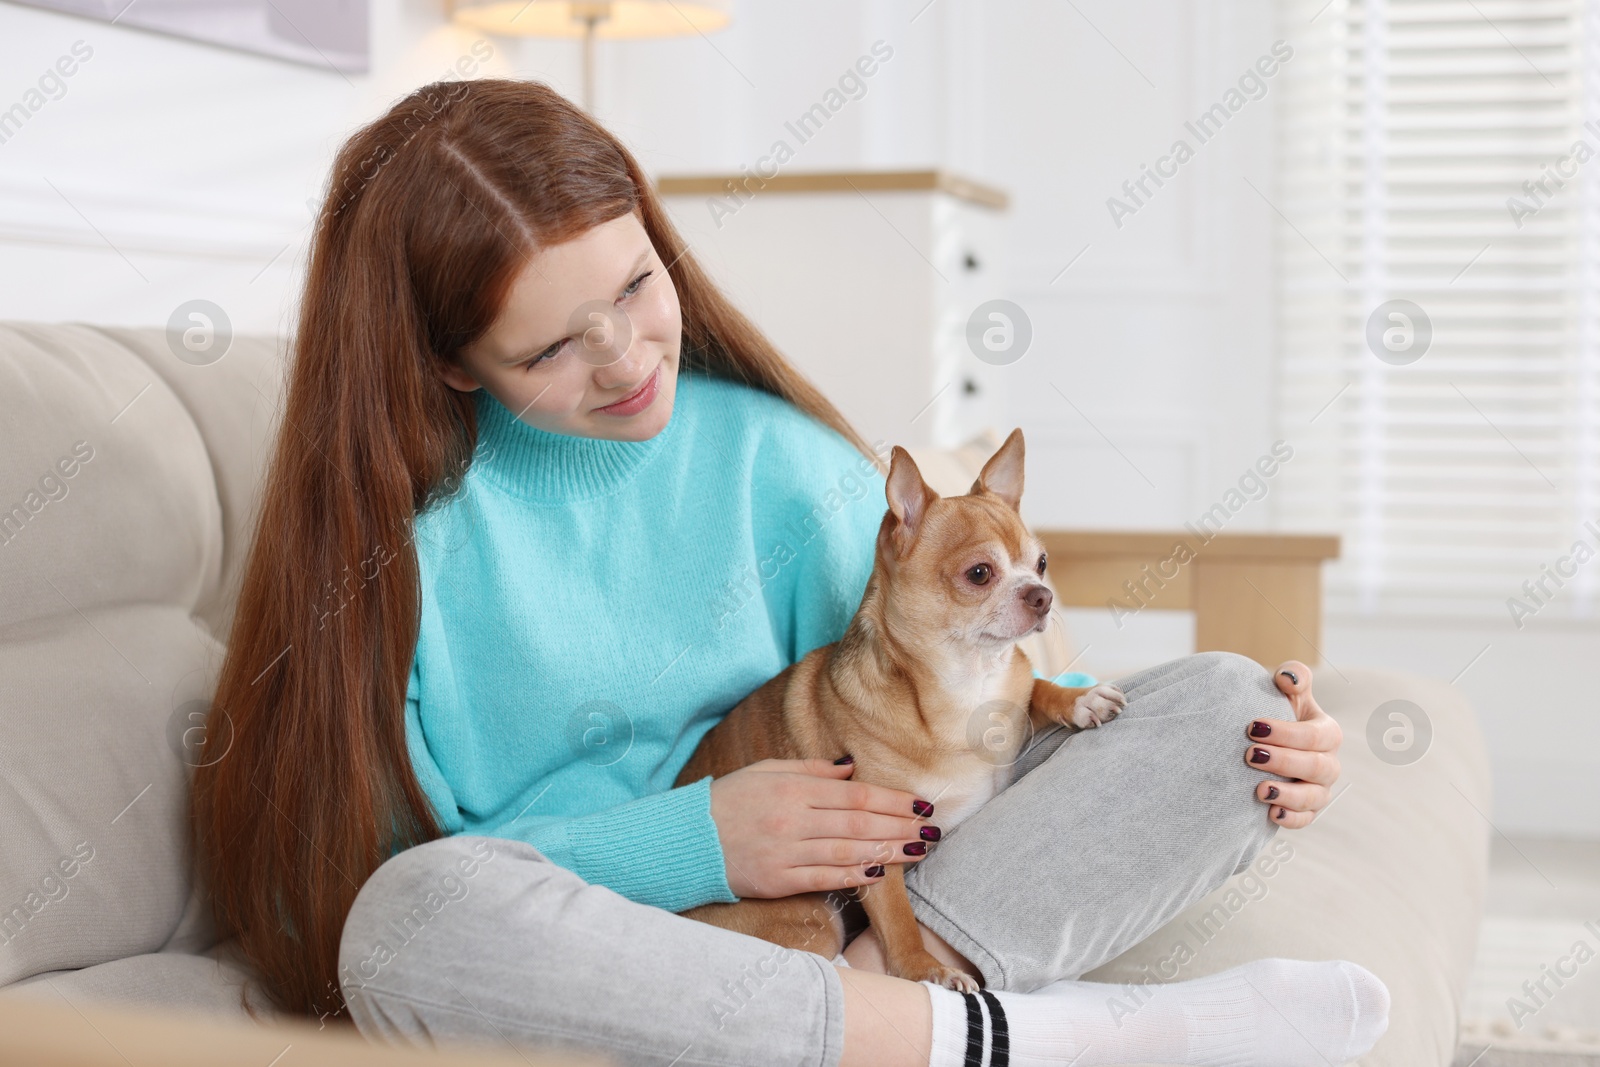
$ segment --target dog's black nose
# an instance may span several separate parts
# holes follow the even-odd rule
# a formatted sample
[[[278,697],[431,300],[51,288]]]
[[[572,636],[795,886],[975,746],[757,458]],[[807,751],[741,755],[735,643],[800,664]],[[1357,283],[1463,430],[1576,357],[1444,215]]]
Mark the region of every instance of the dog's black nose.
[[[1023,589],[1020,595],[1026,604],[1037,613],[1042,616],[1049,612],[1053,602],[1053,596],[1049,588],[1041,584],[1035,584]]]

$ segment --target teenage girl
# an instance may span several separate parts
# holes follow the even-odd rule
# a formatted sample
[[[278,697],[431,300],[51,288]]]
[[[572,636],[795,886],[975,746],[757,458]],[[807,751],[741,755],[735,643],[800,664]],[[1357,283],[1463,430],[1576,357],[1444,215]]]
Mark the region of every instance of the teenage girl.
[[[1182,982],[1118,988],[1075,979],[1133,946],[1247,864],[1280,828],[1304,827],[1330,801],[1341,731],[1312,700],[1309,670],[1293,661],[1272,675],[1240,655],[1198,654],[1120,680],[1129,706],[1103,730],[1040,735],[1014,769],[1011,785],[948,836],[939,827],[938,799],[852,782],[849,762],[771,761],[676,789],[671,784],[706,731],[739,700],[812,649],[839,639],[863,595],[885,506],[885,462],[706,277],[627,149],[588,116],[540,83],[487,79],[420,88],[342,146],[318,220],[276,444],[206,741],[192,793],[196,857],[221,936],[234,938],[271,1001],[287,1011],[350,1019],[369,1037],[410,1043],[465,1038],[597,1051],[625,1064],[1068,1065],[1144,1062],[1324,1067],[1363,1054],[1387,1026],[1388,991],[1355,963],[1265,960]],[[900,863],[930,952],[982,978],[980,996],[888,977],[870,928],[832,962],[674,915],[698,904],[870,884]]]

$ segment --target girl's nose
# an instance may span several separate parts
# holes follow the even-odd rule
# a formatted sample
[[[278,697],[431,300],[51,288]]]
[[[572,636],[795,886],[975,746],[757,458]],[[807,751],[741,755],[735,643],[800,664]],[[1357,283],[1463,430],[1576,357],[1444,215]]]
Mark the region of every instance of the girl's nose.
[[[573,326],[582,329],[579,337],[581,354],[585,361],[596,367],[614,367],[632,347],[633,328],[625,313],[620,309],[608,306],[586,306],[574,315]]]
[[[627,354],[619,354],[614,361],[597,368],[594,377],[596,385],[616,395],[619,400],[629,391],[638,386],[648,370],[645,360],[641,358],[637,346],[632,346]]]

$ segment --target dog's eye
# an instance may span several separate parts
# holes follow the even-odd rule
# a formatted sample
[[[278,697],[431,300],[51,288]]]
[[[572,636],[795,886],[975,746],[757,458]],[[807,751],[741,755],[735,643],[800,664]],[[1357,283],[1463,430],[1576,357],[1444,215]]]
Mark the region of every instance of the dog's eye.
[[[1042,576],[1045,572],[1046,568],[1047,554],[1042,553],[1037,564],[1037,572]]]
[[[971,568],[966,574],[967,578],[975,585],[981,585],[986,584],[992,574],[992,569],[987,563],[981,563]]]

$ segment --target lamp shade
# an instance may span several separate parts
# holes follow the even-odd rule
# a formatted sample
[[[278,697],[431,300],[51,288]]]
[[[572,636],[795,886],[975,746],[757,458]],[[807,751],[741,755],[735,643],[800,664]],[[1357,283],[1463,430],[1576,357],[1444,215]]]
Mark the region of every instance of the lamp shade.
[[[600,38],[633,38],[671,36],[709,32],[726,26],[730,20],[727,0],[454,0],[452,16],[454,23],[498,35],[583,37],[587,21],[593,20],[593,34]]]

